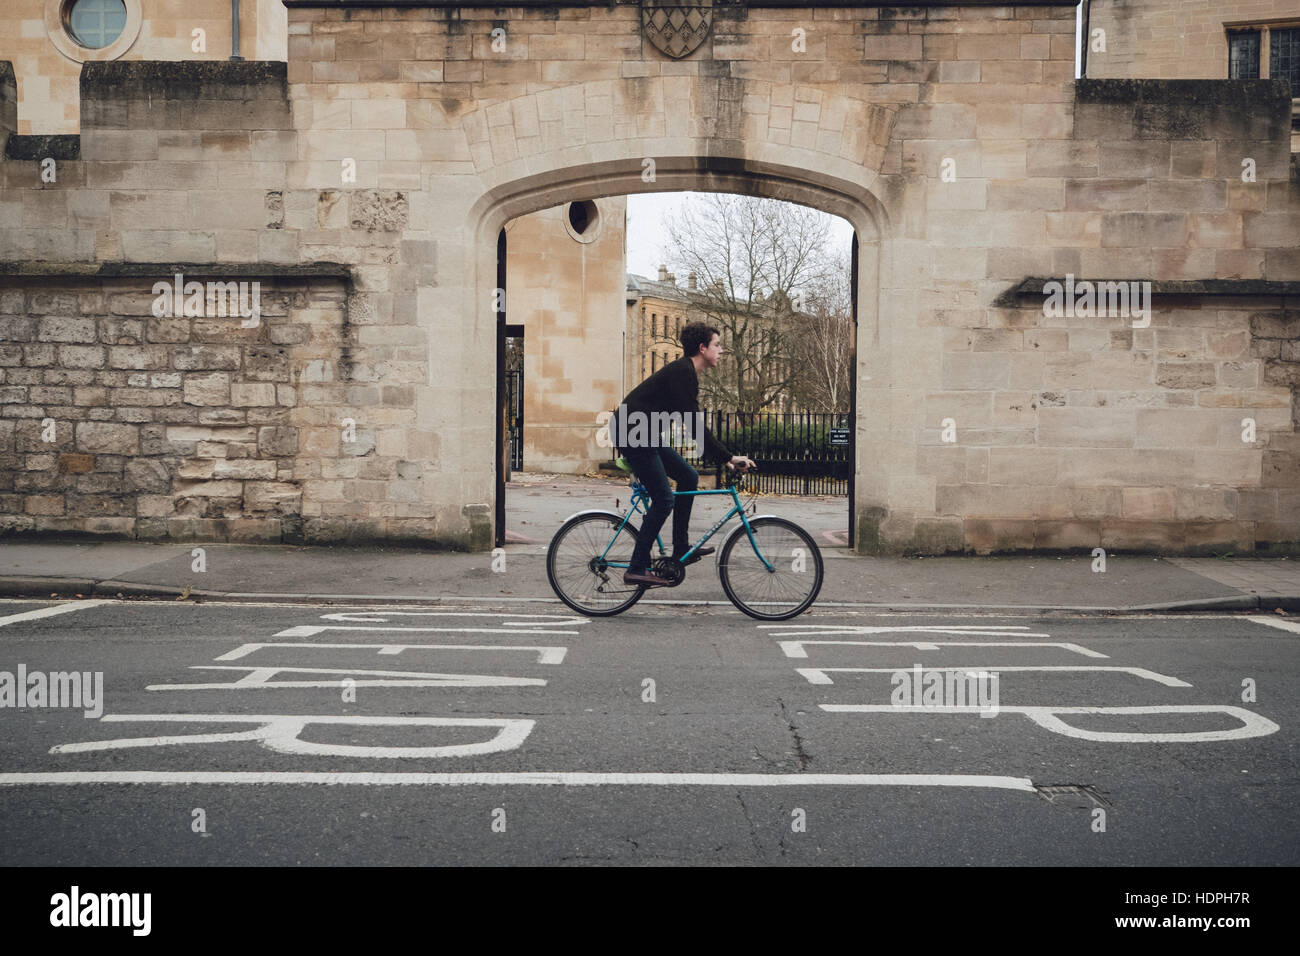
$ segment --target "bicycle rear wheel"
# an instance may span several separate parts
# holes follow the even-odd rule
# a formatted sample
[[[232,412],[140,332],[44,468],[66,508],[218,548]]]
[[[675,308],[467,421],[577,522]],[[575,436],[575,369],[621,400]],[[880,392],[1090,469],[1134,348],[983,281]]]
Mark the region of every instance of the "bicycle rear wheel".
[[[749,522],[758,551],[751,544],[743,523],[731,533],[724,544],[719,559],[719,574],[724,591],[733,604],[745,614],[760,620],[785,620],[799,615],[812,605],[819,593],[823,578],[823,563],[819,548],[809,534],[793,522],[774,517],[758,517]]]
[[[559,598],[571,609],[590,616],[611,616],[622,612],[637,602],[645,591],[645,587],[626,585],[622,580],[637,540],[637,531],[629,522],[618,532],[622,516],[604,512],[592,512],[574,516],[563,525],[553,538],[548,549],[546,566],[549,583]]]

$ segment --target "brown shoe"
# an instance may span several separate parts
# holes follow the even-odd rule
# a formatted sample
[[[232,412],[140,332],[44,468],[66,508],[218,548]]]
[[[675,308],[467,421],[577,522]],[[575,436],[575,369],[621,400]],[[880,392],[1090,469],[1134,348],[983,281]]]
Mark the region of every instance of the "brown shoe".
[[[623,579],[625,584],[652,587],[668,586],[671,583],[666,579],[649,572],[634,573],[629,571],[625,573]]]

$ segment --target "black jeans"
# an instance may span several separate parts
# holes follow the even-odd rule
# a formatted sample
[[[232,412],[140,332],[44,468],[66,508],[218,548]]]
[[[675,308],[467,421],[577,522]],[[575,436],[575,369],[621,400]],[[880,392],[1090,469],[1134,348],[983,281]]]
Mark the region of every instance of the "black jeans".
[[[677,502],[668,478],[675,480],[678,492],[695,491],[698,487],[698,472],[671,447],[619,449],[651,497],[651,505],[640,531],[630,562],[629,572],[642,574],[649,568],[652,545],[671,511],[673,516],[672,543],[673,555],[681,556],[690,548],[689,524],[694,496],[686,494]]]

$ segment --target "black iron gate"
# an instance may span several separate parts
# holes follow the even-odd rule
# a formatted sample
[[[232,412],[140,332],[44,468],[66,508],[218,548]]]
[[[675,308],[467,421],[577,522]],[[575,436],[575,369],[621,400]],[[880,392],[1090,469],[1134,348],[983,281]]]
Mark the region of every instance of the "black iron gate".
[[[523,357],[523,338],[507,337],[506,410],[506,425],[509,448],[510,466],[512,470],[521,470],[523,465],[523,436],[524,416],[523,412],[524,380]]]
[[[783,494],[839,496],[849,496],[853,464],[852,416],[848,413],[749,413],[705,411],[705,422],[716,438],[736,454],[744,454],[756,462],[758,469],[747,481],[747,486],[761,492]],[[698,456],[687,459],[699,469],[701,462]]]

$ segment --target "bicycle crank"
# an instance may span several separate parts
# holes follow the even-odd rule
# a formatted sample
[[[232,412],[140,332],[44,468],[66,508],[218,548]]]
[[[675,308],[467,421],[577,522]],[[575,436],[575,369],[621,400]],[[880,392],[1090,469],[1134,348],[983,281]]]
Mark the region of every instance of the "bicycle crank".
[[[667,587],[676,587],[685,579],[685,567],[678,561],[670,557],[663,557],[654,561],[651,566],[654,573],[668,581]]]

